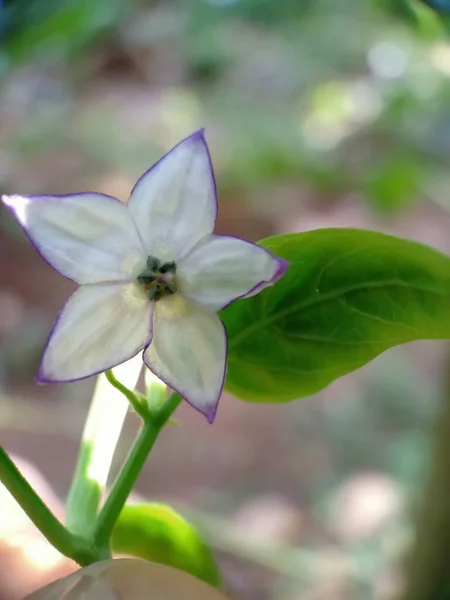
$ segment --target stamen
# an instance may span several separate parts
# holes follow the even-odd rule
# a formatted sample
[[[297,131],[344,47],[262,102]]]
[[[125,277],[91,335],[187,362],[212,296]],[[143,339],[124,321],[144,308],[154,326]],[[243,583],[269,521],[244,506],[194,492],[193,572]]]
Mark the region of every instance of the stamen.
[[[155,287],[155,288],[150,289],[148,292],[148,296],[151,301],[155,301],[155,302],[159,300],[165,295],[163,290],[160,289]]]
[[[157,280],[157,276],[152,274],[143,273],[137,277],[137,281],[141,284],[145,286],[150,284],[156,281]]]
[[[163,264],[159,259],[149,256],[146,262],[147,268],[141,274],[137,276],[137,282],[144,287],[150,301],[158,301],[165,296],[175,294],[178,290],[176,278],[176,263],[172,261]]]
[[[159,268],[159,272],[163,274],[165,273],[172,272],[176,272],[176,266],[175,262],[169,262],[164,264]]]
[[[166,282],[165,287],[167,293],[170,294],[175,294],[178,290],[178,289],[175,283],[173,282]]]
[[[150,256],[148,256],[146,263],[148,269],[155,272],[160,270],[161,265],[161,261],[158,259],[154,257]]]

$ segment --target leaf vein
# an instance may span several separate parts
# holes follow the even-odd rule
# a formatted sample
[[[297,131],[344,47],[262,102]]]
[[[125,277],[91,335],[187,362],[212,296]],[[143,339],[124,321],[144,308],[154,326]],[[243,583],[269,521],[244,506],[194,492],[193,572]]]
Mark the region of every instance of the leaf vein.
[[[350,346],[386,344],[400,344],[404,342],[404,338],[397,338],[377,340],[341,340],[317,336],[311,336],[306,334],[284,331],[283,334],[286,338],[290,338],[307,341],[337,345],[346,345]]]
[[[283,318],[288,317],[297,312],[299,312],[319,304],[324,304],[340,298],[351,292],[381,288],[403,288],[413,291],[424,292],[438,296],[443,296],[445,295],[435,290],[411,285],[402,281],[395,280],[379,281],[361,283],[350,286],[344,289],[334,290],[324,294],[320,297],[311,298],[303,302],[291,305],[287,308],[269,316],[257,322],[243,330],[240,334],[231,339],[229,345],[230,349],[238,345],[254,331],[264,327],[268,327],[272,326]]]
[[[402,322],[397,322],[381,317],[381,316],[369,313],[361,309],[351,305],[343,298],[339,298],[338,301],[348,310],[364,317],[386,325],[393,326],[402,327],[411,331],[418,335],[424,335],[424,333],[418,329]]]

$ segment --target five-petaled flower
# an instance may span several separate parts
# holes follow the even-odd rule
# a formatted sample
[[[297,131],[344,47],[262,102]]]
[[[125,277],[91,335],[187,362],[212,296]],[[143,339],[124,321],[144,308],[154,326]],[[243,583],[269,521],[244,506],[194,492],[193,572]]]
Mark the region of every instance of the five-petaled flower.
[[[151,371],[212,421],[223,386],[226,371],[227,341],[225,328],[216,313],[235,300],[258,292],[284,275],[287,263],[262,247],[237,238],[213,234],[217,211],[217,194],[210,156],[202,129],[182,141],[144,174],[137,182],[127,204],[107,195],[96,193],[84,193],[60,196],[7,196],[2,199],[13,212],[41,256],[57,271],[80,285],[61,310],[48,340],[38,375],[39,382],[58,382],[78,380],[107,370],[129,359],[143,349],[143,361]]]

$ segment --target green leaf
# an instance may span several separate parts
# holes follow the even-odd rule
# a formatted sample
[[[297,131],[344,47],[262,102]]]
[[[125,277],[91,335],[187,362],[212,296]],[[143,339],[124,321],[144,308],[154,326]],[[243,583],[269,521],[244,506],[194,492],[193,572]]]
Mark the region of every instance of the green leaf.
[[[221,316],[227,328],[229,339],[228,370],[226,388],[244,400],[259,402],[285,402],[316,393],[338,378],[362,366],[387,349],[403,343],[421,339],[444,339],[450,337],[450,258],[424,245],[375,232],[353,229],[322,229],[304,233],[276,236],[259,242],[275,254],[289,261],[290,266],[281,281],[257,295],[234,303],[222,311]]]
[[[112,550],[117,553],[130,555],[171,566],[187,572],[218,588],[220,584],[220,576],[210,551],[193,526],[188,523],[170,507],[160,504],[139,504],[125,506],[115,526],[112,536]]]

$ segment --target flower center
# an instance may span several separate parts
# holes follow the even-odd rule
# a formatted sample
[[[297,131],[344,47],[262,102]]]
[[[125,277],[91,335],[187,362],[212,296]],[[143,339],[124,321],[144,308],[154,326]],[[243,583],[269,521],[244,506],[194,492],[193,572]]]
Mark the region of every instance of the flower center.
[[[178,290],[176,275],[176,266],[175,262],[162,263],[159,259],[149,256],[147,259],[146,268],[137,278],[137,282],[143,287],[146,292],[149,299],[155,302],[168,295],[175,294]]]

